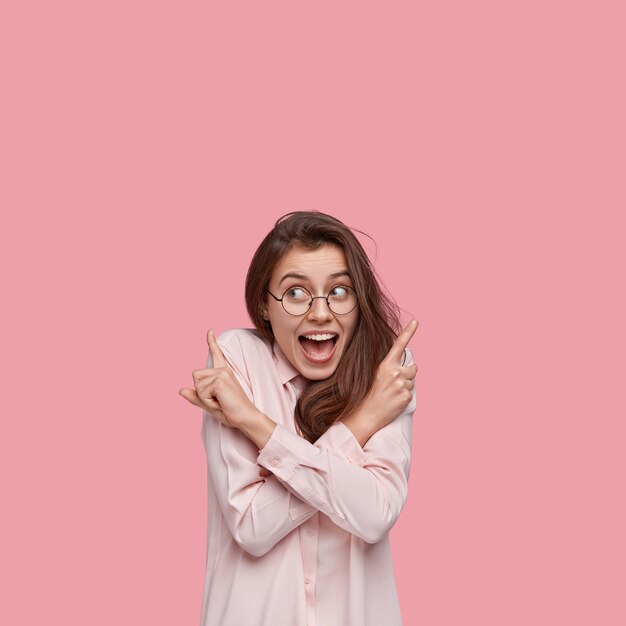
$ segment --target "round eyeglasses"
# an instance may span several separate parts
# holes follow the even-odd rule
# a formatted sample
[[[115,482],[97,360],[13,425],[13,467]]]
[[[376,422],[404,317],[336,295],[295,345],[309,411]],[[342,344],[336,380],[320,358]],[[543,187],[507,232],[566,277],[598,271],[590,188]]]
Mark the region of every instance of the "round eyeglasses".
[[[275,300],[281,302],[283,309],[289,314],[295,316],[304,315],[311,307],[315,299],[325,299],[331,312],[337,315],[344,315],[350,313],[357,306],[357,297],[355,291],[350,287],[342,285],[337,285],[330,290],[326,296],[320,296],[314,297],[306,288],[298,286],[288,288],[283,294],[282,298],[278,298],[268,290],[266,290]]]

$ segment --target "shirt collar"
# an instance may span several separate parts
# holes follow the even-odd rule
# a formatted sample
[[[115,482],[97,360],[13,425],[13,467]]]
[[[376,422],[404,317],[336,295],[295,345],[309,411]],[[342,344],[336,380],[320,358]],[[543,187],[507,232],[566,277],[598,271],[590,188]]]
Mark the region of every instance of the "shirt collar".
[[[301,388],[305,385],[307,381],[290,362],[286,357],[278,345],[274,340],[272,349],[273,351],[273,359],[276,365],[280,380],[283,385],[290,382],[299,388]]]

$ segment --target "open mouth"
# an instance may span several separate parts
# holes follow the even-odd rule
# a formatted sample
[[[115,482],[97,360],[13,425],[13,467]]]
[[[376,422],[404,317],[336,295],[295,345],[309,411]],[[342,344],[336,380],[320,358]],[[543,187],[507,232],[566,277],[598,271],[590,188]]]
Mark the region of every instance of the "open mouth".
[[[335,347],[338,339],[338,335],[334,333],[317,333],[298,336],[298,340],[303,349],[304,354],[309,360],[317,362],[324,362],[331,359],[335,351]]]

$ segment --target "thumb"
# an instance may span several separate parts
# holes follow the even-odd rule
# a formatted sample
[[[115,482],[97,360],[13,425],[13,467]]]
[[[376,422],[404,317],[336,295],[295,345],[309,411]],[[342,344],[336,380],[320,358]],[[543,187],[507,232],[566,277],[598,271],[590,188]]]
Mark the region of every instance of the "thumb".
[[[195,390],[187,388],[181,388],[178,393],[189,402],[194,405],[200,408],[205,408],[203,403],[199,398]]]
[[[212,398],[208,398],[203,400],[199,397],[194,389],[183,388],[179,390],[179,394],[195,406],[204,410],[216,410],[221,412],[221,407],[218,401]]]

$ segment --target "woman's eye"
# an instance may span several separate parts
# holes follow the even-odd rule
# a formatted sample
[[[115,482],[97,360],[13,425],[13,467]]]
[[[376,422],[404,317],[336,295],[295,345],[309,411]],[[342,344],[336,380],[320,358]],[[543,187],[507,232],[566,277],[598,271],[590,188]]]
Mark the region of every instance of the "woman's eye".
[[[342,286],[335,286],[331,291],[329,295],[332,297],[338,298],[342,298],[347,296],[348,292],[347,288],[346,288]]]
[[[286,295],[289,299],[294,300],[306,300],[308,297],[308,293],[303,288],[295,287],[287,290]]]

